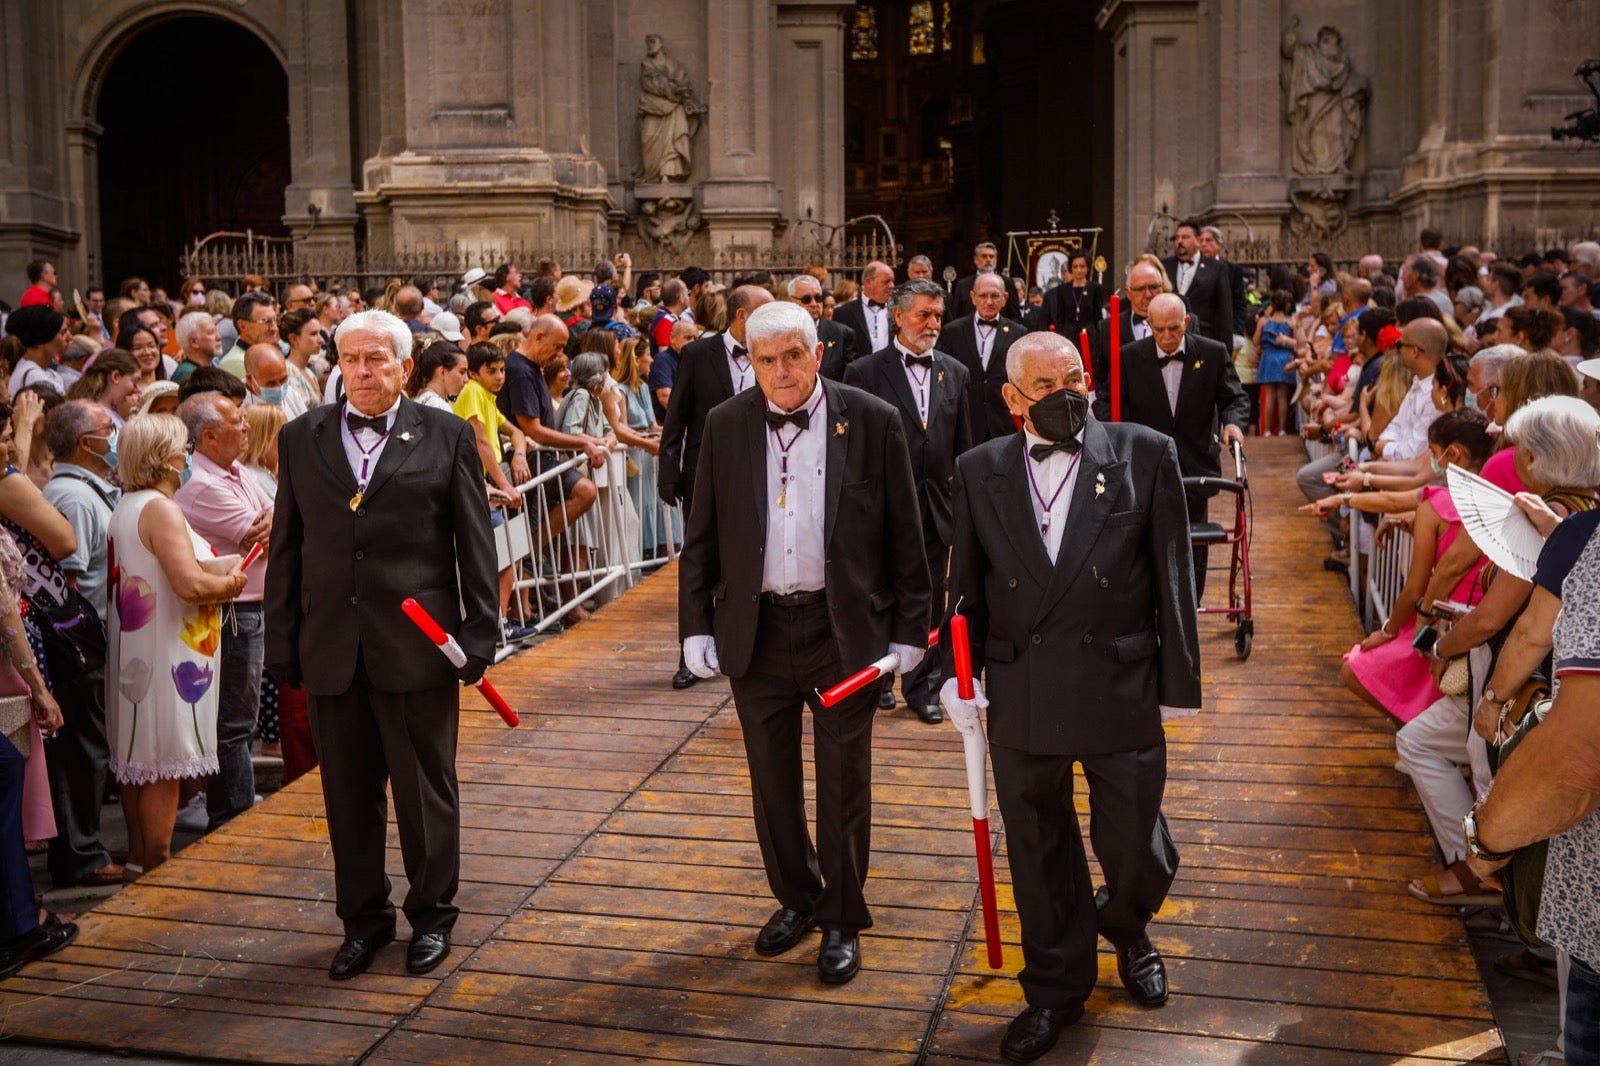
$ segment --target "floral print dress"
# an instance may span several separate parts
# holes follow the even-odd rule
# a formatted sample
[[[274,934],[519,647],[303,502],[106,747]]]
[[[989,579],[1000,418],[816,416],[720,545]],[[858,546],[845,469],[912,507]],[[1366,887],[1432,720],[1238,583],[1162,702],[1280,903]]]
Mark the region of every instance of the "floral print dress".
[[[148,490],[125,494],[114,511],[109,530],[109,651],[107,677],[107,735],[111,743],[110,766],[119,783],[144,785],[159,780],[205,776],[218,772],[216,732],[221,611],[219,605],[188,605],[174,593],[157,558],[142,543],[138,531],[142,509],[162,494]],[[215,557],[207,543],[189,530],[197,560]]]

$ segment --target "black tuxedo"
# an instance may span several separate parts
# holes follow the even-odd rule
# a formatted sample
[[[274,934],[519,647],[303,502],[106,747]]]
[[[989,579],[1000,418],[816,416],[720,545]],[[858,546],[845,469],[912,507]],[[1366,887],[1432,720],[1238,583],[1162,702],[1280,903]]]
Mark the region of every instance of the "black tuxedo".
[[[856,347],[857,335],[853,329],[826,318],[821,318],[816,323],[818,339],[823,346],[821,361],[821,372],[823,376],[836,381],[844,379],[845,368],[865,351]]]
[[[1062,284],[1046,292],[1044,299],[1044,314],[1046,327],[1066,337],[1076,345],[1081,331],[1087,329],[1092,335],[1102,322],[1102,311],[1107,299],[1107,293],[1099,283],[1089,279],[1075,301],[1071,282],[1063,280]]]
[[[876,350],[878,345],[874,343],[868,326],[865,309],[859,297],[836,306],[831,322],[852,330],[855,336],[855,356],[860,357]],[[886,307],[885,314],[886,329],[891,336],[895,330],[892,307]]]
[[[335,861],[339,916],[349,937],[370,937],[394,928],[385,867],[386,780],[391,783],[410,888],[403,907],[414,932],[448,931],[456,917],[452,902],[459,871],[459,807],[454,764],[460,691],[454,668],[399,611],[404,598],[415,598],[471,657],[491,661],[498,632],[497,561],[485,503],[482,467],[469,424],[403,398],[374,472],[361,498],[340,439],[344,404],[319,407],[291,422],[279,436],[280,466],[265,594],[266,622],[265,661],[274,677],[306,683]]]
[[[1152,337],[1122,347],[1122,420],[1150,427],[1173,438],[1184,477],[1220,476],[1219,423],[1245,429],[1249,415],[1249,399],[1239,381],[1228,348],[1197,334],[1191,324],[1184,340],[1183,374],[1180,382],[1176,414],[1169,402]],[[1096,378],[1095,414],[1109,418],[1110,375]],[[1187,491],[1191,522],[1206,521],[1208,494],[1194,490]],[[1204,592],[1206,549],[1202,546],[1194,549],[1197,590]]]
[[[944,315],[944,322],[948,324],[960,318],[972,316],[976,310],[971,298],[971,293],[978,275],[974,273],[958,279],[955,283],[947,300]],[[1022,319],[1023,313],[1016,297],[1014,282],[1008,275],[1000,274],[1005,290],[1006,302],[1001,312],[1002,316],[1017,321]]]
[[[1197,265],[1187,293],[1180,293],[1190,311],[1198,319],[1201,333],[1222,345],[1231,354],[1234,329],[1234,315],[1231,293],[1233,285],[1232,274],[1218,260],[1197,254]],[[1178,259],[1174,256],[1162,260],[1174,290],[1178,292]]]
[[[951,594],[968,620],[972,662],[984,673],[992,761],[1006,831],[1026,964],[1020,979],[1031,1006],[1063,1007],[1087,998],[1096,978],[1095,932],[1123,946],[1135,943],[1170,886],[1178,858],[1159,812],[1166,773],[1160,707],[1199,708],[1201,698],[1196,608],[1176,452],[1170,440],[1142,426],[1088,421],[1058,557],[1050,560],[1034,513],[1025,435],[987,442],[959,460]],[[1105,901],[1097,911],[1072,798],[1072,763],[1082,763],[1089,785],[1093,844],[1105,874]]]
[[[1098,388],[1100,382],[1109,380],[1110,356],[1110,317],[1101,319],[1090,331],[1090,362],[1093,381]],[[1134,320],[1127,300],[1121,300],[1119,341],[1121,350],[1125,353],[1128,346],[1134,342],[1133,328]],[[1079,339],[1076,334],[1068,337],[1076,346]],[[1139,322],[1145,322],[1144,317],[1140,315]]]
[[[975,318],[971,315],[946,324],[935,345],[937,349],[948,353],[963,364],[968,372],[969,404],[973,419],[973,443],[977,444],[996,437],[1009,436],[1017,430],[999,389],[1006,381],[1006,355],[1009,349],[1026,332],[1021,323],[1000,317],[997,321],[988,368],[983,367],[978,343]]]
[[[931,590],[912,468],[901,418],[893,407],[852,387],[822,379],[826,405],[809,431],[824,433],[823,592],[810,603],[777,603],[763,593],[763,564],[775,488],[767,478],[768,429],[764,396],[757,388],[713,410],[706,420],[696,494],[679,563],[680,635],[714,635],[722,672],[730,677],[749,761],[758,836],[770,887],[781,905],[813,915],[825,926],[856,930],[872,924],[863,893],[870,849],[871,729],[878,688],[873,685],[829,709],[821,708],[814,695],[882,656],[891,642],[924,647],[928,636]],[[804,801],[802,711],[812,710],[817,782],[817,842],[813,848]]]
[[[687,515],[692,499],[705,419],[712,409],[734,395],[734,383],[730,370],[723,332],[687,344],[681,351],[660,440],[658,467],[658,494],[669,506],[682,498]]]
[[[1230,296],[1233,318],[1232,333],[1242,336],[1246,335],[1245,319],[1248,306],[1249,270],[1242,265],[1219,258],[1218,262],[1228,271],[1230,283]]]

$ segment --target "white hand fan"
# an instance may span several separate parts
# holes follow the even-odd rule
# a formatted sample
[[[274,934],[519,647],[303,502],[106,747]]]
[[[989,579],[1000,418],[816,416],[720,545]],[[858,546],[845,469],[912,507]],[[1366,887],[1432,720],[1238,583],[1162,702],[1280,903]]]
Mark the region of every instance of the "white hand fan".
[[[1544,539],[1527,516],[1516,506],[1512,495],[1478,475],[1453,464],[1448,469],[1448,483],[1452,500],[1462,519],[1464,529],[1486,556],[1503,570],[1520,579],[1532,580]]]

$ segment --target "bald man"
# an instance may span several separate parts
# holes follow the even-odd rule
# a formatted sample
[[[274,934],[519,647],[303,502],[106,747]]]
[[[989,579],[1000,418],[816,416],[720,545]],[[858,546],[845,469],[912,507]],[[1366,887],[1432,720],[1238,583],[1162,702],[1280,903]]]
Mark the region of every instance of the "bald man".
[[[308,409],[301,394],[288,388],[290,370],[277,344],[263,343],[250,346],[245,353],[246,387],[254,402],[281,406],[289,420],[296,418]]]
[[[1194,331],[1184,301],[1174,293],[1163,293],[1150,298],[1147,308],[1151,336],[1122,346],[1122,418],[1154,429],[1173,438],[1184,477],[1219,477],[1221,472],[1218,426],[1222,444],[1242,443],[1249,414],[1249,400],[1241,386],[1227,347]],[[1207,494],[1197,489],[1186,490],[1192,524],[1207,521]],[[1096,415],[1110,418],[1110,373],[1097,380]],[[1195,575],[1197,600],[1204,590],[1206,548],[1195,547]]]
[[[1097,980],[1096,935],[1113,943],[1121,982],[1138,1004],[1158,1007],[1169,996],[1165,965],[1145,929],[1170,889],[1179,857],[1160,812],[1167,766],[1162,719],[1196,713],[1201,704],[1196,608],[1177,453],[1170,438],[1131,422],[1108,424],[1092,418],[1082,361],[1073,343],[1057,334],[1042,332],[1024,336],[1009,348],[1004,396],[1024,431],[982,444],[957,459],[950,597],[968,621],[972,663],[983,674],[973,700],[960,699],[953,674],[940,693],[945,712],[963,734],[983,729],[983,708],[1021,928],[1024,965],[1019,977],[1028,1007],[1009,1025],[1000,1049],[1006,1061],[1028,1062],[1050,1050],[1062,1029],[1078,1020]],[[1073,799],[1074,764],[1081,765],[1088,784],[1091,838],[1106,881],[1097,894],[1090,877]],[[954,652],[946,638],[939,645],[951,671]]]
[[[895,330],[888,304],[894,288],[895,277],[893,268],[881,261],[873,261],[864,266],[860,279],[861,292],[858,299],[846,302],[836,307],[832,320],[853,330],[857,336],[854,349],[858,356],[878,351],[889,344]]]

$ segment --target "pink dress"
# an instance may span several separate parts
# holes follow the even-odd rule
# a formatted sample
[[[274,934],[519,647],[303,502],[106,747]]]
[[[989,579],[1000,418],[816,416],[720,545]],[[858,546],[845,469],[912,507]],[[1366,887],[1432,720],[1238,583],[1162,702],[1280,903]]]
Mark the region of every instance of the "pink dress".
[[[1398,637],[1364,653],[1358,643],[1344,657],[1357,679],[1387,710],[1404,725],[1443,696],[1432,680],[1429,660],[1411,647],[1416,625],[1414,618],[1399,631]],[[1429,485],[1422,490],[1422,498],[1428,500],[1446,526],[1438,538],[1434,559],[1435,566],[1461,530],[1460,519],[1446,487]],[[1451,593],[1450,599],[1470,605],[1478,574],[1486,560],[1481,558]]]
[[[31,747],[25,767],[22,813],[23,836],[26,841],[47,840],[57,835],[46,765],[44,744],[37,724],[31,727]],[[0,607],[14,607],[23,581],[24,560],[11,537],[0,531]],[[0,697],[29,695],[28,687],[7,656],[0,656]]]

